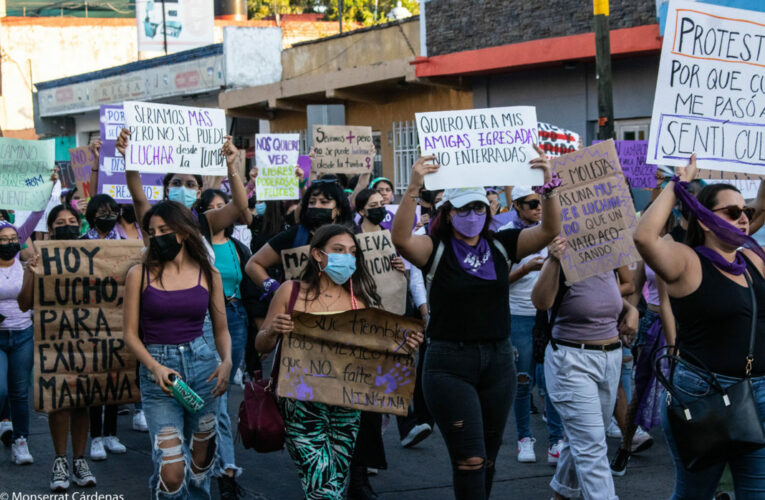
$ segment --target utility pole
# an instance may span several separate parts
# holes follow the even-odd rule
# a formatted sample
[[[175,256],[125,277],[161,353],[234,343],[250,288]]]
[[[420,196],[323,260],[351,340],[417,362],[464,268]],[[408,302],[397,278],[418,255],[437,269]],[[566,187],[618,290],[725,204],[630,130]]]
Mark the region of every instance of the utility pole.
[[[611,59],[610,55],[609,0],[593,0],[594,25],[596,49],[596,72],[598,96],[598,140],[615,139],[613,101]]]
[[[166,56],[168,54],[167,35],[166,15],[165,6],[165,0],[162,0],[162,11],[163,33],[163,42],[164,52]]]
[[[338,4],[339,24],[339,32],[343,34],[343,0],[338,0]]]

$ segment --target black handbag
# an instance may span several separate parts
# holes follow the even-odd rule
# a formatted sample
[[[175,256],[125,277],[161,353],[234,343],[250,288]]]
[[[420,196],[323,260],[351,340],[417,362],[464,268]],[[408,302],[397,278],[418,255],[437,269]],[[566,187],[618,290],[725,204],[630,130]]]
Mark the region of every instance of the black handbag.
[[[686,470],[695,472],[765,447],[765,430],[753,393],[751,378],[757,323],[757,304],[753,286],[747,272],[746,277],[752,301],[752,318],[748,356],[746,360],[746,376],[740,381],[724,389],[713,372],[694,356],[684,351],[681,359],[676,346],[666,346],[659,351],[654,359],[655,374],[658,381],[667,389],[667,409],[668,419],[681,461]],[[673,385],[674,369],[679,364],[708,382],[709,390],[704,396],[694,398],[690,396],[681,397],[679,389]],[[664,359],[669,360],[671,376],[669,381],[660,368]],[[658,355],[666,348],[666,353]],[[673,398],[678,404],[672,404]]]

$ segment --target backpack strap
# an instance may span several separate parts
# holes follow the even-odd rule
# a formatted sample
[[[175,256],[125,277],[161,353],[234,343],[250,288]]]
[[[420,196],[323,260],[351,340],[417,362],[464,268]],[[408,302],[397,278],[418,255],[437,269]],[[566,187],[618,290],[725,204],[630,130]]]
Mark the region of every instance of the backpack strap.
[[[495,247],[501,254],[505,260],[509,268],[511,267],[512,263],[504,246],[504,245],[494,238],[492,241]]]
[[[439,241],[434,257],[433,261],[429,270],[429,271],[425,277],[426,297],[428,305],[428,309],[430,310],[430,292],[435,273],[439,263],[442,258],[445,248],[443,241]]]

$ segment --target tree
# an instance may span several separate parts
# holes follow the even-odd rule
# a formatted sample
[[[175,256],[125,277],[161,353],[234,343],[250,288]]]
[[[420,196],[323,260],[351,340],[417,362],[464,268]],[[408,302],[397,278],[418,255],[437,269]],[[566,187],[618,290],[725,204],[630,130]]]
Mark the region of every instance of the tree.
[[[258,19],[274,16],[276,12],[280,14],[319,13],[324,14],[324,20],[338,21],[338,0],[248,0],[248,10],[251,18]],[[388,21],[386,15],[397,5],[398,0],[343,0],[343,22],[359,23],[367,26]],[[401,0],[402,6],[406,8],[413,14],[419,14],[419,4],[417,0]]]

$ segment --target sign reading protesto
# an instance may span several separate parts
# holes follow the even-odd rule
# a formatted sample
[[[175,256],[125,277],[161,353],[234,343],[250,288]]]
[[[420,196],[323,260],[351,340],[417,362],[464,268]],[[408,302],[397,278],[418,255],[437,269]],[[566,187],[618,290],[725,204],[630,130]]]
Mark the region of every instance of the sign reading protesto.
[[[731,8],[704,3],[673,0],[669,7],[660,63],[649,138],[648,163],[683,167],[691,155],[696,152],[698,168],[703,168],[761,174],[765,166],[765,52],[765,13]]]
[[[381,308],[396,314],[404,314],[406,305],[406,293],[407,281],[404,273],[393,268],[392,261],[397,255],[392,242],[391,233],[387,230],[368,233],[360,233],[355,236],[358,244],[363,253],[367,269],[375,283],[382,302]],[[282,262],[284,270],[285,280],[299,280],[308,261],[310,245],[299,247],[282,251]]]
[[[53,183],[50,179],[54,169],[54,144],[53,140],[37,141],[14,139],[0,137],[0,208],[16,210],[23,210],[36,211],[46,209],[53,187]]]
[[[416,118],[420,149],[422,156],[435,155],[437,163],[441,166],[438,172],[425,176],[425,186],[429,190],[477,186],[518,185],[543,185],[543,174],[541,170],[529,168],[529,161],[538,156],[533,147],[538,139],[536,108],[527,106],[512,107],[417,113]]]
[[[371,127],[365,126],[347,126],[315,125],[313,129],[313,143],[314,153],[312,165],[312,169],[317,176],[328,173],[362,174],[371,172],[374,165],[373,159],[375,152]]]
[[[641,260],[631,237],[638,223],[630,192],[620,167],[613,141],[607,141],[551,160],[552,169],[560,176],[563,185],[558,189],[561,205],[562,235],[567,238],[567,249],[561,261],[566,280],[573,283]]]
[[[298,164],[299,150],[299,134],[255,134],[255,140],[256,144],[255,151],[256,164],[258,168],[258,176],[256,180],[256,197],[257,201],[280,200],[290,200],[299,198],[299,179],[295,176],[295,171]]]
[[[48,412],[60,409],[109,404],[136,402],[141,399],[137,383],[137,363],[134,356],[128,351],[123,338],[123,322],[122,307],[125,278],[130,267],[139,262],[143,243],[138,240],[78,240],[74,242],[44,241],[36,243],[40,256],[35,275],[34,297],[35,358],[34,369],[35,407],[37,411]]]
[[[216,108],[200,108],[132,101],[123,103],[125,124],[131,133],[129,144],[126,152],[125,169],[151,173],[177,173],[222,176],[226,175],[226,162],[221,150],[224,143],[226,120],[224,111]]]
[[[96,158],[89,146],[83,146],[69,149],[70,161],[70,167],[74,178],[74,182],[77,187],[79,193],[86,199],[92,197],[95,193],[91,192],[90,180],[91,170],[95,167],[97,167]]]
[[[405,343],[408,333],[423,331],[423,322],[369,307],[331,315],[317,315],[300,312],[293,313],[294,330],[283,337],[277,391],[278,396],[368,411],[406,416],[414,389],[416,373],[414,354]]]

